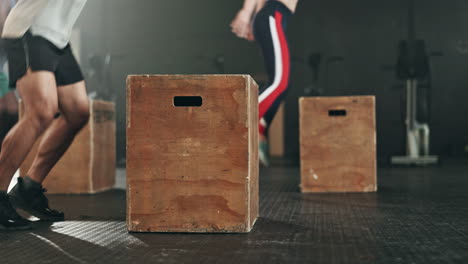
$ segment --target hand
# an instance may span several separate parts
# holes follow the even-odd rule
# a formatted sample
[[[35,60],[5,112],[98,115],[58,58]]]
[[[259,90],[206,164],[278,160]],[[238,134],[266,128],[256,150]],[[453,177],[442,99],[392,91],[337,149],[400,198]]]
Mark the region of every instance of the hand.
[[[248,31],[247,38],[245,38],[249,41],[255,41],[255,37],[253,31],[253,27],[252,24],[249,28],[249,33]]]
[[[246,40],[252,41],[254,40],[251,19],[251,14],[242,9],[237,13],[237,14],[233,21],[230,24],[232,32],[237,36],[241,38],[248,39]]]

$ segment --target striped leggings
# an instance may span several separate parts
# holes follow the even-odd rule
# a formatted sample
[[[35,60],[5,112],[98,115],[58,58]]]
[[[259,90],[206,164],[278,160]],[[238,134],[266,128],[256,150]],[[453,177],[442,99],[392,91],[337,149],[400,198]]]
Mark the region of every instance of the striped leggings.
[[[257,15],[254,22],[254,35],[262,50],[266,69],[269,78],[268,83],[265,87],[261,88],[259,96],[259,131],[262,135],[267,136],[268,128],[272,121],[282,101],[283,101],[290,83],[290,56],[288,44],[285,31],[287,21],[292,14],[290,10],[285,5],[278,1],[267,1],[267,2]]]

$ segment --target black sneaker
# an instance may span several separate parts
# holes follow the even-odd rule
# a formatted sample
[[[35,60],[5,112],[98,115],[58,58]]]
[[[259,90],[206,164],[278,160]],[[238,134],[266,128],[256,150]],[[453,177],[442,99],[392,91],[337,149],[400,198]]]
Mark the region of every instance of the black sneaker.
[[[47,190],[43,188],[40,184],[33,181],[27,176],[23,178],[18,178],[18,182],[15,186],[9,193],[10,199],[13,206],[18,209],[21,209],[40,219],[40,220],[47,221],[57,222],[58,221],[64,221],[64,213],[49,208],[49,202],[47,198],[44,194]]]
[[[4,192],[0,192],[0,230],[24,230],[31,229],[30,221],[23,218],[19,215],[10,203],[8,195]]]

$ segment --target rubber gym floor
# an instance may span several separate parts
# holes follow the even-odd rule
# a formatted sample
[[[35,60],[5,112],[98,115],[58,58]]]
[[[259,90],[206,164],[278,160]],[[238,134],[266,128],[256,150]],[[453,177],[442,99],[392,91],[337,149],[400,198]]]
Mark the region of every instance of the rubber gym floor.
[[[66,212],[67,221],[53,224],[36,222],[32,231],[0,232],[0,263],[204,263],[438,263],[468,263],[468,162],[423,168],[380,168],[378,173],[379,189],[378,193],[360,194],[299,194],[299,169],[294,167],[276,167],[261,170],[260,197],[260,217],[251,233],[247,234],[143,234],[127,232],[125,220],[125,170],[118,170],[117,189],[95,195],[50,195],[51,205]]]

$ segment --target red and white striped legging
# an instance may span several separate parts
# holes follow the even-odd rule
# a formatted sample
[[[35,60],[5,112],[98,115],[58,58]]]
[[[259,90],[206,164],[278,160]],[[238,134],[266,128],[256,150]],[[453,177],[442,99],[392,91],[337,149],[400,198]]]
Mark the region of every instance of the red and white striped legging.
[[[287,38],[286,39],[285,30],[287,22],[292,13],[285,5],[278,1],[268,1],[262,9],[257,13],[254,23],[254,35],[262,50],[266,69],[269,78],[268,85],[260,90],[259,99],[259,131],[262,135],[266,136],[269,127],[282,101],[283,101],[290,83],[290,56]]]

